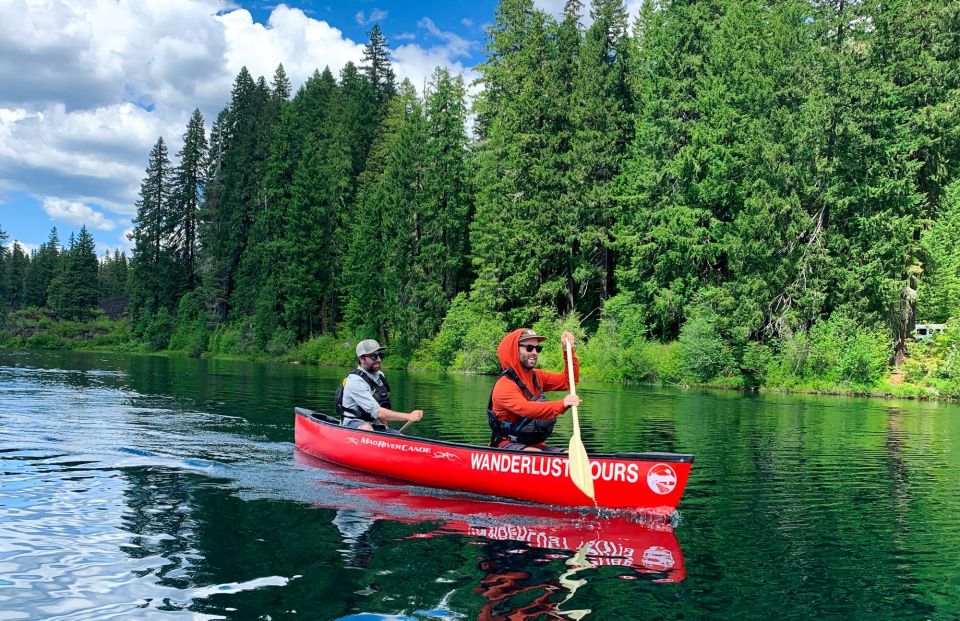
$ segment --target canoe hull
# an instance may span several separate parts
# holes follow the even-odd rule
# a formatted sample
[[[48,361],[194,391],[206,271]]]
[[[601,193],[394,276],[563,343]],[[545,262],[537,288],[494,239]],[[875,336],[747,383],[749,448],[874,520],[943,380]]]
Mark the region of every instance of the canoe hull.
[[[590,455],[597,505],[573,485],[568,473],[569,464],[566,455],[503,450],[343,427],[330,418],[303,408],[295,408],[295,441],[297,448],[320,459],[358,470],[430,487],[455,490],[565,507],[598,507],[667,515],[674,511],[682,496],[693,461],[693,455],[668,453]]]

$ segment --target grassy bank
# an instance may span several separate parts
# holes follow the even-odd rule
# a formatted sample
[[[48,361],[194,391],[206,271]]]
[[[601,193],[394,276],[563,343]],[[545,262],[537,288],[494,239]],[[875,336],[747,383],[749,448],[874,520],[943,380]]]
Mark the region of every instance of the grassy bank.
[[[960,325],[951,321],[944,332],[910,346],[910,355],[902,366],[891,370],[888,364],[889,342],[881,329],[862,328],[842,318],[832,319],[805,333],[763,344],[752,341],[739,348],[721,335],[708,317],[690,321],[676,341],[662,343],[629,331],[630,322],[608,317],[588,339],[574,316],[535,323],[535,330],[550,337],[541,356],[540,367],[559,370],[563,361],[558,336],[567,329],[576,334],[582,376],[604,382],[799,393],[930,399],[960,399]],[[11,349],[95,351],[289,362],[344,367],[354,363],[353,345],[364,335],[320,336],[295,345],[289,337],[273,338],[259,344],[253,328],[246,325],[225,325],[207,333],[200,325],[181,325],[171,319],[166,347],[156,348],[156,335],[149,330],[138,337],[127,319],[111,320],[101,315],[86,321],[65,321],[46,311],[28,310],[10,314],[0,328],[0,347]],[[483,373],[497,373],[496,345],[507,327],[494,318],[453,317],[433,340],[426,341],[414,352],[391,351],[385,361],[386,368]]]

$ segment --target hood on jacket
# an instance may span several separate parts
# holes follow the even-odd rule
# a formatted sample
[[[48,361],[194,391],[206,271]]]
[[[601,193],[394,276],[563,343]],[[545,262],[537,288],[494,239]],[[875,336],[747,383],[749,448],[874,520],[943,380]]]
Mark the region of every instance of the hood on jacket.
[[[519,342],[521,334],[524,332],[525,328],[519,328],[505,335],[498,345],[497,352],[499,362],[502,369],[512,368],[517,374],[523,383],[529,387],[533,387],[533,382],[532,371],[523,367],[520,363],[519,358]]]

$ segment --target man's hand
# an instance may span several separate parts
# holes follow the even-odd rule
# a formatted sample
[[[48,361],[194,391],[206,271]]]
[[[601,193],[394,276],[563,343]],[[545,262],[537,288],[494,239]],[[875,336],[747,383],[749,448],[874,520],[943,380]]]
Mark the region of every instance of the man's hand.
[[[581,404],[581,400],[578,395],[574,394],[570,394],[565,396],[562,402],[568,408],[575,406],[579,406]]]
[[[407,415],[407,420],[412,421],[418,421],[422,419],[423,415],[423,410],[413,410]]]
[[[567,331],[562,334],[561,338],[561,342],[565,344],[565,350],[567,346],[568,347],[572,348],[574,344],[575,337],[571,332]]]

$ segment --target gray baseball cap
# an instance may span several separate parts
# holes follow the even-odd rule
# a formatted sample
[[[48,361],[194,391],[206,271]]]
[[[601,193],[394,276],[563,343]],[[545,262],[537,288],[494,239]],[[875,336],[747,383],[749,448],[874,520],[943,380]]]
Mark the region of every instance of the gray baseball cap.
[[[370,339],[366,339],[358,343],[356,347],[356,354],[358,357],[375,353],[384,349],[376,340]]]

